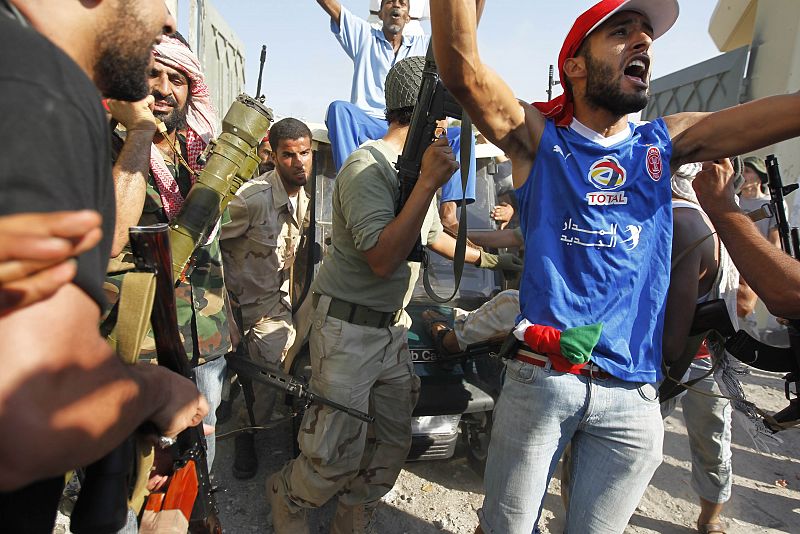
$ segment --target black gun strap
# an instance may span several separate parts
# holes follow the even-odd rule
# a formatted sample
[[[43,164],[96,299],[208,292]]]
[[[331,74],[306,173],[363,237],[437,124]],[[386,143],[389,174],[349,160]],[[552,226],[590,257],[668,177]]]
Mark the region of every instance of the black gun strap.
[[[423,285],[429,297],[437,303],[445,303],[453,299],[458,292],[463,272],[467,241],[467,208],[466,195],[467,185],[472,158],[472,123],[466,111],[462,111],[462,116],[460,138],[460,170],[462,193],[462,199],[460,209],[458,231],[453,262],[454,289],[451,295],[445,298],[438,295],[431,285],[429,277],[429,263],[424,261]]]

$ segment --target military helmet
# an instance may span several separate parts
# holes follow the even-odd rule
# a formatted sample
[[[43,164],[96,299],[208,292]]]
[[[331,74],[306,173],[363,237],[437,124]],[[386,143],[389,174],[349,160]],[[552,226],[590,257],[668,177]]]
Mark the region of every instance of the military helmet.
[[[391,69],[387,75],[385,83],[385,92],[386,108],[388,112],[409,107],[414,107],[417,102],[426,58],[422,56],[412,56],[397,62]]]

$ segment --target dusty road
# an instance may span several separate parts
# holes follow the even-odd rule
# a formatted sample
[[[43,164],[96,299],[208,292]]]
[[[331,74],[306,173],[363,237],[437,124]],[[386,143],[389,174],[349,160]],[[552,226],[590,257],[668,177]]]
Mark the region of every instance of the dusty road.
[[[733,437],[733,459],[734,483],[732,499],[726,506],[723,514],[730,534],[775,533],[800,533],[800,430],[792,429],[779,434],[785,442],[768,454],[757,452],[745,434],[734,426]],[[474,510],[480,507],[483,497],[480,479],[468,466],[458,450],[457,457],[448,461],[407,464],[396,486],[385,498],[378,512],[377,532],[384,534],[472,533],[477,523]],[[691,466],[687,439],[680,408],[665,421],[666,431],[663,462],[626,530],[630,534],[666,533],[673,534],[694,532],[694,523],[699,509],[689,483]],[[234,442],[230,440],[219,443],[215,478],[222,488],[218,498],[225,530],[228,534],[273,532],[268,509],[264,497],[264,480],[292,456],[288,424],[258,436],[260,466],[257,476],[252,481],[238,481],[230,473]],[[754,370],[744,381],[748,398],[764,408],[773,411],[784,407],[783,382],[775,375]],[[559,495],[559,480],[554,478],[549,489],[540,526],[543,533],[561,533],[563,528],[563,512]],[[325,532],[335,506],[330,502],[326,507],[311,514],[312,532]]]

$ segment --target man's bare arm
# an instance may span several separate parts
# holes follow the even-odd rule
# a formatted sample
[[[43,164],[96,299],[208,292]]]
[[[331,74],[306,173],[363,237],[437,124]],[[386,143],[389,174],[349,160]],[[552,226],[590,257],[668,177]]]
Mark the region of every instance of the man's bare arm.
[[[800,135],[800,93],[768,97],[760,99],[703,116],[685,117],[676,116],[664,118],[674,139],[671,165],[673,169],[685,163],[716,160],[749,152]],[[759,124],[758,128],[753,128],[752,124]]]
[[[112,449],[144,421],[152,420],[164,435],[173,436],[188,426],[198,424],[209,408],[192,382],[161,367],[146,364],[131,366],[124,366],[98,332],[99,308],[85,293],[72,283],[61,289],[51,298],[0,318],[0,338],[4,339],[0,353],[0,427],[3,431],[0,447],[0,491],[8,491],[45,477],[54,476],[97,459]]]
[[[446,258],[451,260],[455,258],[456,239],[445,232],[441,232],[436,240],[432,243],[427,244],[429,249]],[[480,251],[474,248],[467,246],[465,252],[464,264],[477,264],[480,259]]]
[[[779,317],[800,318],[800,263],[765,239],[753,222],[740,209],[733,200],[732,169],[728,161],[722,164],[704,164],[704,170],[700,172],[694,180],[693,185],[701,205],[711,220],[741,275],[764,302],[771,313]]]
[[[118,156],[112,171],[115,185],[116,209],[115,231],[113,236],[111,253],[112,257],[121,253],[128,240],[128,229],[138,224],[141,217],[146,195],[146,185],[149,172],[150,154],[154,136],[157,130],[157,125],[151,109],[154,99],[151,95],[137,102],[127,102],[108,100],[108,105],[113,117],[126,128],[126,137],[124,145]]]
[[[479,246],[487,248],[504,248],[521,247],[523,243],[521,238],[521,234],[518,229],[503,229],[494,231],[478,230],[468,232],[468,238],[474,243]]]
[[[420,176],[409,197],[399,214],[383,229],[375,246],[363,253],[374,274],[388,279],[406,259],[415,244],[431,202],[435,193],[452,175],[458,168],[455,158],[446,138],[443,136],[428,147],[422,159]]]
[[[336,0],[317,0],[317,3],[327,12],[331,19],[337,26],[340,25],[341,8],[341,4]]]
[[[481,62],[477,46],[477,20],[475,0],[438,0],[430,4],[434,51],[441,78],[447,87],[463,106],[485,137],[505,152],[514,162],[514,180],[516,188],[523,184],[529,173],[544,126],[544,118],[534,107],[519,102],[508,85],[494,72]]]
[[[684,351],[691,327],[698,295],[698,284],[702,255],[701,247],[696,247],[683,257],[671,271],[662,343],[663,359],[669,365],[678,360]],[[690,210],[675,210],[674,215],[674,226],[672,252],[674,257],[688,249],[695,240],[701,236],[696,233],[694,226],[687,216],[694,213],[677,213],[681,211],[686,212]]]

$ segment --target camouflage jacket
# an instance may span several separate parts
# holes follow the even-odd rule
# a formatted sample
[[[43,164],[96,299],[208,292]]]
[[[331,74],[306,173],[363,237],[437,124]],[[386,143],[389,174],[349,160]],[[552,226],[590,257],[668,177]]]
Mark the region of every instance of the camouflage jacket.
[[[291,311],[290,285],[291,271],[304,229],[308,227],[308,196],[304,189],[298,192],[295,209],[276,170],[273,170],[246,183],[237,193],[229,205],[230,220],[222,224],[220,240],[226,272],[226,284],[234,300],[241,307],[243,326],[246,330],[274,310],[279,303]]]
[[[226,306],[227,295],[223,279],[222,257],[219,244],[219,232],[210,243],[200,247],[196,252],[195,268],[190,277],[189,283],[180,283],[175,289],[179,330],[187,356],[196,364],[215,359],[224,355],[232,350],[229,321]],[[168,222],[154,178],[151,173],[148,177],[145,202],[139,225],[148,225]],[[107,277],[106,292],[111,300],[115,303],[114,293],[118,294],[122,281],[122,275],[111,274]],[[142,346],[141,359],[151,359],[155,357],[155,344],[151,331]],[[119,260],[132,261],[130,250],[127,245]],[[185,151],[184,139],[179,136],[181,147]],[[168,164],[169,170],[175,175],[177,170]],[[181,176],[178,181],[184,180],[188,177]]]

